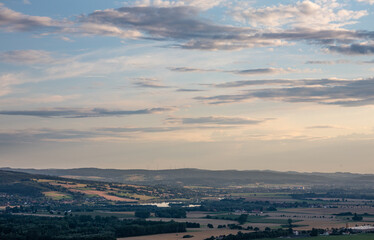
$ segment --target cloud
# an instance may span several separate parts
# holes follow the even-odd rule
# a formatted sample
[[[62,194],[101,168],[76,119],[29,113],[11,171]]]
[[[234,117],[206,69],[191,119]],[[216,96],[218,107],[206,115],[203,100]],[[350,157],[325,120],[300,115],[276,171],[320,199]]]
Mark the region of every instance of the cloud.
[[[147,7],[151,6],[158,7],[175,7],[186,6],[190,6],[202,9],[203,10],[207,10],[217,6],[224,2],[224,0],[177,0],[179,1],[171,0],[140,0],[142,1],[137,1],[129,3],[128,6]]]
[[[53,56],[52,58],[50,52],[45,51],[41,50],[12,50],[14,51],[1,52],[0,55],[0,61],[9,63],[18,64],[41,64],[50,63],[54,61]]]
[[[135,30],[130,30],[122,29],[119,27],[109,24],[108,24],[86,22],[80,24],[79,27],[75,28],[67,28],[63,29],[63,32],[81,35],[98,35],[116,37],[131,39],[134,39],[142,37],[144,35],[139,31]]]
[[[25,97],[11,97],[0,99],[0,104],[6,104],[6,106],[17,105],[31,104],[40,103],[58,103],[70,100],[76,99],[80,97],[79,95],[54,95],[40,94],[42,95],[37,95],[30,97],[29,96]]]
[[[236,50],[244,48],[284,46],[297,41],[305,41],[309,43],[316,43],[333,50],[335,46],[338,47],[342,44],[361,44],[365,41],[374,39],[374,32],[342,29],[341,27],[352,23],[357,19],[365,15],[367,11],[352,11],[343,9],[343,5],[339,4],[335,1],[321,1],[317,2],[307,1],[299,2],[296,6],[282,5],[261,9],[252,10],[253,21],[263,19],[273,24],[277,22],[281,23],[283,28],[260,28],[245,26],[219,24],[202,17],[203,10],[218,4],[208,0],[202,2],[195,0],[185,0],[183,5],[172,3],[181,3],[174,1],[147,1],[148,4],[137,6],[129,6],[113,9],[97,10],[87,15],[82,15],[70,21],[65,20],[59,21],[47,17],[31,16],[17,12],[0,5],[0,27],[8,31],[41,31],[42,35],[53,34],[69,34],[81,36],[90,35],[108,36],[129,39],[142,39],[162,41],[168,41],[168,47],[176,47],[186,49],[213,50]],[[242,15],[248,14],[248,10],[242,10]],[[288,22],[295,22],[295,24],[287,25]],[[207,6],[202,8],[197,7],[203,5]],[[348,53],[341,50],[340,53]],[[266,18],[261,17],[264,14]],[[240,10],[236,9],[235,13]]]
[[[284,86],[317,86],[322,85],[328,87],[326,86],[331,86],[344,85],[348,83],[348,80],[340,79],[301,79],[297,80],[277,79],[272,79],[270,80],[245,80],[229,82],[217,84],[213,84],[212,86],[219,88],[234,88],[238,87],[257,86],[269,86],[273,85]]]
[[[335,0],[327,1],[317,1],[303,0],[290,5],[286,5],[280,4],[276,6],[269,6],[261,8],[244,7],[240,5],[233,8],[232,13],[231,13],[236,20],[245,22],[254,27],[262,27],[266,28],[271,27],[281,27],[283,26],[291,28],[331,29],[336,29],[346,25],[355,23],[356,20],[368,14],[366,10],[355,11],[343,9],[344,5],[339,3]]]
[[[317,125],[315,126],[310,126],[305,129],[334,129],[339,128],[334,126],[328,125]]]
[[[5,7],[3,3],[0,3],[0,27],[8,31],[26,31],[37,30],[43,28],[56,28],[61,26],[62,24],[48,17],[34,16],[27,15],[17,12]]]
[[[206,69],[198,68],[182,67],[170,67],[168,68],[170,71],[177,72],[223,72],[223,70],[215,69]]]
[[[0,132],[0,143],[12,144],[13,143],[17,144],[18,143],[35,143],[35,141],[77,141],[82,139],[86,139],[96,137],[100,134],[94,131],[86,131],[67,129],[53,129],[43,128],[41,129],[28,129],[3,132]]]
[[[252,69],[234,70],[209,69],[196,68],[184,67],[171,67],[167,69],[171,70],[170,71],[186,73],[184,72],[219,72],[230,73],[240,75],[262,75],[267,74],[271,75],[276,74],[282,74],[298,72],[309,72],[313,70],[307,69],[300,70],[289,68],[256,68]]]
[[[370,105],[374,104],[374,78],[362,80],[358,80],[336,81],[336,85],[334,80],[320,80],[317,85],[308,83],[304,86],[288,86],[279,88],[269,88],[254,90],[249,90],[236,94],[219,95],[215,96],[201,97],[196,97],[195,99],[212,104],[234,103],[241,102],[253,99],[257,99],[295,103],[307,103],[305,102],[332,105],[337,105],[346,107],[350,107]]]
[[[372,60],[359,62],[361,63],[370,64],[374,63],[374,59]]]
[[[331,61],[323,60],[310,60],[305,62],[305,64],[313,64],[326,65],[343,64],[347,64],[352,62],[350,60],[346,60],[342,59],[340,60]]]
[[[374,4],[374,0],[358,0],[356,1],[366,3],[372,5]]]
[[[135,133],[139,132],[146,133],[154,133],[167,132],[183,130],[186,128],[178,127],[114,127],[112,128],[101,128],[96,130],[107,132],[120,133]]]
[[[240,70],[230,71],[233,73],[241,75],[252,75],[269,74],[280,74],[296,72],[299,71],[294,69],[289,68],[283,69],[285,68],[258,68],[256,69],[250,69]]]
[[[138,87],[141,88],[154,88],[158,89],[163,88],[169,88],[171,87],[161,84],[159,80],[151,78],[136,78],[133,84]]]
[[[81,16],[75,28],[77,32],[85,33],[90,32],[93,34],[106,35],[128,38],[139,38],[153,40],[173,41],[175,42],[172,46],[187,49],[214,50],[234,50],[244,48],[271,46],[281,46],[291,44],[287,41],[305,41],[327,45],[351,42],[361,40],[374,38],[374,32],[348,30],[339,28],[314,28],[312,23],[310,27],[302,26],[296,26],[286,29],[260,29],[227,25],[217,24],[201,17],[201,9],[191,6],[183,6],[161,7],[157,5],[146,5],[141,7],[125,7],[114,9],[98,10],[90,14]],[[335,17],[338,19],[352,18],[349,11],[345,10],[340,10]],[[95,29],[102,29],[98,32],[85,30],[87,26],[95,26]],[[354,16],[360,17],[364,14],[360,12],[355,12]],[[181,71],[193,71],[193,69],[178,69]],[[128,32],[132,36],[122,35]]]
[[[17,110],[19,111],[12,110],[4,111],[0,111],[0,115],[22,116],[45,117],[77,118],[99,117],[120,116],[140,115],[145,114],[152,114],[165,112],[172,111],[174,108],[154,108],[135,110],[114,110],[101,108],[85,109],[80,109],[58,108],[53,109],[39,110]]]
[[[19,74],[15,74],[9,73],[10,74],[6,74],[0,75],[0,96],[3,96],[11,93],[12,91],[12,90],[11,86],[14,85],[19,84],[23,81],[20,80],[20,76]]]
[[[193,89],[182,88],[175,90],[178,92],[198,92],[203,91],[205,90],[199,89]]]
[[[352,55],[363,55],[374,54],[374,44],[350,44],[352,45],[344,46],[329,46],[328,49],[333,52],[335,52]]]
[[[241,117],[236,117],[214,116],[209,116],[207,117],[199,117],[195,118],[187,117],[181,118],[173,117],[166,119],[167,122],[172,123],[180,123],[186,125],[194,124],[205,125],[205,124],[210,125],[253,125],[258,124],[266,120],[261,120],[245,118]]]
[[[117,9],[98,10],[86,16],[81,17],[80,20],[82,24],[95,24],[114,27],[122,29],[142,32],[144,36],[143,38],[167,40],[169,39],[182,40],[198,38],[205,39],[217,39],[219,38],[226,39],[232,35],[232,34],[240,34],[240,29],[234,27],[217,25],[199,18],[199,11],[197,8],[185,6],[173,7],[168,8],[158,7],[124,7]]]

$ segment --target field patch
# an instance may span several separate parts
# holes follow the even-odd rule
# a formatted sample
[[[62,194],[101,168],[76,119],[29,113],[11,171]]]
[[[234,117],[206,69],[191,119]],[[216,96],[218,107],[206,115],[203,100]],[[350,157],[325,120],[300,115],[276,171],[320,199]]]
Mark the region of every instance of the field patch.
[[[74,189],[70,189],[70,191],[73,191],[83,193],[87,195],[94,196],[99,196],[104,198],[107,200],[111,201],[128,202],[137,202],[137,200],[125,198],[120,197],[111,195],[110,196],[107,192],[95,190],[88,190]]]
[[[43,193],[45,196],[50,198],[54,200],[60,200],[67,199],[65,200],[72,199],[72,197],[68,194],[54,191],[50,191],[48,192],[43,192]]]

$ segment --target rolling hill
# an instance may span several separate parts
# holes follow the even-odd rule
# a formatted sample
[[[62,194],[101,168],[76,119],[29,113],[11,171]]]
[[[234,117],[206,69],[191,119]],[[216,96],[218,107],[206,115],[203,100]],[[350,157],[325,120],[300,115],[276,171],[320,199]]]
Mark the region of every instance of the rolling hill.
[[[192,186],[210,186],[214,187],[231,186],[242,186],[250,184],[269,184],[310,185],[352,186],[372,186],[374,182],[374,175],[346,173],[308,173],[290,172],[262,171],[254,170],[248,171],[226,170],[215,171],[211,170],[191,169],[155,170],[130,170],[110,169],[88,168],[66,169],[18,169],[2,168],[8,170],[34,174],[41,174],[69,178],[123,183],[132,184],[157,185],[158,184]]]

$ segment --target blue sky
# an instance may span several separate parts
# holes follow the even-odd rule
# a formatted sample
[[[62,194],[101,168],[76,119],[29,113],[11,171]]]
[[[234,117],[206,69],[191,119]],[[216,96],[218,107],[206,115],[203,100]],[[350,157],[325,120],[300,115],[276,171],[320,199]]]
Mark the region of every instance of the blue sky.
[[[191,167],[211,169],[259,169],[332,172],[341,171],[372,173],[374,103],[374,37],[373,20],[374,0],[346,0],[262,1],[192,0],[86,1],[2,0],[0,7],[0,165],[14,167],[55,168],[91,167],[157,169]]]

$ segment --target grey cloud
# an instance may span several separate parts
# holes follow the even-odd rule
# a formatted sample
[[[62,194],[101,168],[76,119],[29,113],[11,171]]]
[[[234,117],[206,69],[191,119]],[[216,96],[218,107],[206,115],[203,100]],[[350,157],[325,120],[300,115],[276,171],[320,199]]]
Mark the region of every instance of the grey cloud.
[[[266,120],[261,120],[251,119],[239,117],[227,117],[213,116],[209,116],[207,117],[187,118],[168,118],[167,121],[173,123],[192,124],[206,124],[211,125],[209,124],[216,125],[251,125],[258,124]]]
[[[178,92],[198,92],[203,91],[205,90],[197,89],[190,89],[183,88],[175,90]]]
[[[24,116],[45,117],[51,117],[74,118],[81,118],[96,117],[117,116],[136,115],[147,114],[151,114],[164,112],[172,110],[172,108],[154,108],[135,110],[114,110],[101,108],[85,109],[77,109],[57,108],[52,109],[42,110],[25,110],[15,111],[11,110],[7,111],[0,111],[0,115]]]
[[[136,78],[138,79],[133,79],[135,80],[133,84],[138,87],[143,88],[169,88],[171,87],[161,84],[159,80],[155,79],[147,78]]]
[[[324,64],[331,65],[336,63],[333,61],[327,61],[315,60],[313,61],[307,61],[306,64]]]
[[[101,128],[96,130],[107,132],[124,133],[133,133],[135,132],[151,133],[168,132],[182,130],[185,128],[179,127],[147,127],[143,128],[139,127],[117,127],[115,128]]]
[[[10,132],[0,132],[0,143],[12,144],[13,143],[32,143],[36,141],[36,140],[40,141],[49,140],[74,140],[94,137],[99,134],[92,131],[85,131],[66,129],[62,130],[54,129],[24,129],[26,130],[21,130]]]
[[[217,24],[200,16],[201,9],[189,6],[169,7],[165,8],[153,6],[143,7],[125,7],[114,9],[97,10],[91,14],[79,16],[74,22],[62,21],[56,21],[48,17],[30,16],[19,13],[5,7],[1,3],[0,8],[0,28],[12,31],[32,31],[38,29],[43,29],[44,33],[90,35],[96,35],[113,36],[123,38],[140,38],[152,40],[175,41],[171,46],[187,49],[214,50],[234,50],[244,48],[271,46],[281,46],[286,44],[290,41],[305,41],[309,43],[316,43],[344,54],[363,53],[367,54],[374,52],[370,46],[363,46],[360,42],[374,39],[374,31],[360,31],[341,29],[329,29],[323,30],[301,27],[291,29],[271,30],[260,30],[254,28]],[[348,49],[343,44],[353,44]],[[191,72],[194,69],[183,69]],[[49,28],[54,28],[52,32]]]
[[[329,86],[344,85],[348,83],[349,82],[348,80],[338,79],[301,79],[297,80],[277,79],[274,79],[270,80],[246,80],[229,82],[218,84],[211,85],[220,88],[233,88],[237,87],[256,86],[261,86],[278,85],[283,86],[281,85],[294,86],[301,86],[305,85],[307,86],[320,85]]]
[[[251,75],[268,74],[276,74],[282,72],[288,72],[287,70],[274,68],[259,68],[257,69],[249,69],[243,70],[233,71],[233,73],[241,75]]]
[[[85,17],[81,17],[81,22],[85,23],[106,24],[126,29],[138,30],[147,34],[145,38],[156,39],[191,39],[195,38],[210,39],[229,39],[241,32],[240,29],[234,27],[217,25],[199,18],[199,10],[193,7],[183,6],[181,7],[164,8],[152,7],[124,7],[117,9],[98,10]]]
[[[305,64],[318,64],[322,65],[326,64],[327,65],[340,64],[344,64],[351,63],[351,61],[350,60],[346,60],[343,59],[339,60],[330,61],[324,60],[314,60],[306,61]]]
[[[374,54],[374,45],[358,44],[352,44],[348,46],[330,46],[327,48],[331,51],[345,54],[356,55],[363,55]]]
[[[295,103],[300,102],[309,102],[332,105],[338,105],[348,107],[370,105],[374,104],[374,79],[372,79],[345,81],[338,81],[338,84],[332,84],[321,85],[324,81],[323,79],[320,85],[314,85],[295,87],[270,88],[255,90],[250,90],[236,94],[221,95],[206,97],[196,97],[195,99],[212,104],[232,103],[241,102],[246,100],[255,99],[271,100],[276,101],[291,102]]]
[[[212,69],[204,69],[198,68],[182,67],[172,67],[168,68],[170,71],[179,72],[221,72],[224,70]]]
[[[37,30],[43,28],[57,28],[60,24],[48,17],[33,16],[27,15],[17,12],[5,7],[3,3],[0,3],[0,28],[3,28],[9,31],[26,31]]]
[[[295,72],[296,70],[288,68],[287,69],[281,68],[257,68],[251,69],[235,70],[231,70],[211,69],[196,68],[182,67],[175,67],[173,68],[167,68],[171,71],[178,72],[220,72],[236,74],[241,75],[253,75],[272,74],[287,73],[291,72]]]
[[[150,134],[154,133],[173,132],[187,130],[212,129],[232,128],[234,126],[183,126],[163,127],[112,127],[83,130],[67,129],[51,129],[47,128],[35,129],[27,129],[12,131],[0,131],[0,146],[3,145],[25,143],[34,143],[37,141],[88,141],[92,139],[103,138],[105,139],[110,138],[119,139],[117,138],[126,139],[132,139],[137,137],[141,137],[138,133]]]
[[[217,84],[212,85],[219,88],[228,88],[243,87],[247,86],[264,85],[280,85],[291,84],[295,81],[289,80],[244,80],[240,81],[236,81]]]

